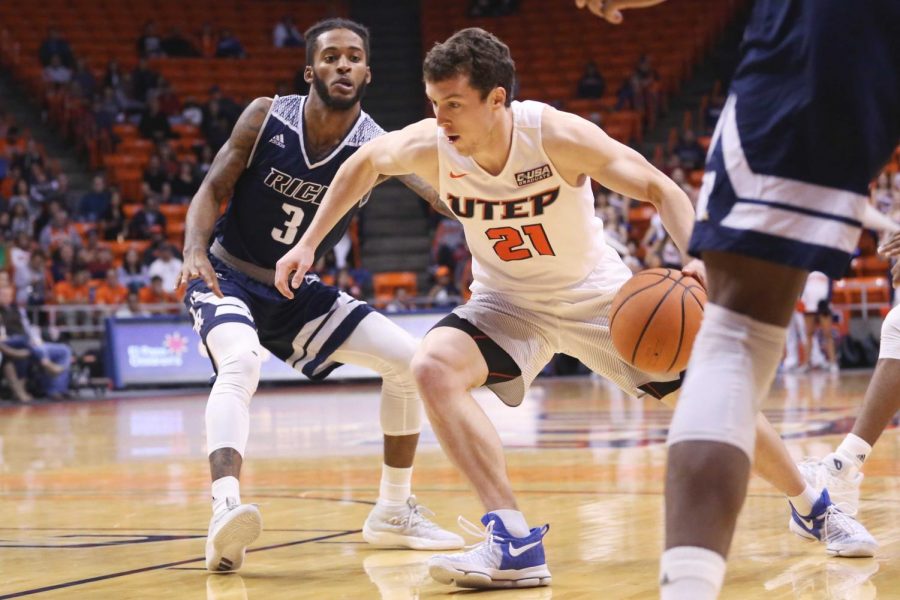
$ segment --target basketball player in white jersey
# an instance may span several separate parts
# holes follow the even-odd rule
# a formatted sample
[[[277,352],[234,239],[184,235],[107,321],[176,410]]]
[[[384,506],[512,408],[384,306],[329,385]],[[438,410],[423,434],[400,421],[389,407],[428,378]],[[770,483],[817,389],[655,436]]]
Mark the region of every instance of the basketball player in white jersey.
[[[276,287],[291,298],[311,264],[318,241],[356,195],[383,175],[415,173],[439,189],[440,195],[463,224],[473,259],[473,297],[428,332],[413,361],[413,370],[432,425],[445,451],[471,481],[485,507],[483,543],[470,552],[431,558],[430,574],[439,581],[467,587],[522,587],[546,585],[551,581],[541,541],[549,526],[530,528],[517,506],[506,471],[501,442],[494,427],[469,392],[485,383],[510,407],[520,404],[529,385],[555,352],[570,354],[632,395],[647,393],[672,404],[680,382],[677,377],[657,377],[632,368],[617,355],[609,337],[608,314],[612,298],[631,274],[603,237],[603,223],[594,216],[589,177],[621,194],[654,204],[678,248],[685,250],[694,212],[685,193],[632,149],[617,142],[588,121],[537,102],[511,102],[515,68],[506,45],[484,29],[464,29],[430,51],[424,63],[425,86],[436,115],[366,144],[340,168],[313,222],[298,244],[277,262]],[[806,487],[775,431],[761,419],[760,472],[782,490],[799,481],[799,494]],[[693,261],[687,269],[702,278],[702,265]]]

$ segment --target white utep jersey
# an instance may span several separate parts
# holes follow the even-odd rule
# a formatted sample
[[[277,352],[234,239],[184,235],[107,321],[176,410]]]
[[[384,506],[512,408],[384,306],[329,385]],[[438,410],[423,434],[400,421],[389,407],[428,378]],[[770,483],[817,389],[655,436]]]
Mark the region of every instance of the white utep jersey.
[[[514,101],[512,105],[513,126],[512,145],[507,162],[499,176],[490,175],[471,158],[460,155],[438,128],[439,182],[441,197],[463,224],[467,243],[472,254],[473,292],[493,291],[532,295],[575,287],[609,260],[609,282],[605,276],[594,284],[604,288],[621,286],[625,267],[614,250],[605,243],[602,220],[594,214],[594,199],[588,178],[581,186],[573,187],[561,177],[543,149],[541,133],[542,112],[548,105],[533,101]]]

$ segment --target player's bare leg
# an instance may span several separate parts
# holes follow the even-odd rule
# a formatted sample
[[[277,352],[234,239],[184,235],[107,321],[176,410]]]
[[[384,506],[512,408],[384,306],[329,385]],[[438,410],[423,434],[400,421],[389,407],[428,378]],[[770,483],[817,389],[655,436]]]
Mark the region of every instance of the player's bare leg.
[[[475,489],[486,510],[482,518],[484,541],[470,551],[457,554],[433,557],[429,562],[429,573],[438,582],[468,587],[528,587],[548,585],[552,579],[545,560],[542,540],[549,526],[530,529],[523,515],[519,512],[508,476],[502,444],[496,429],[469,391],[486,381],[488,373],[487,365],[476,344],[466,332],[450,327],[437,327],[426,336],[413,362],[413,371],[433,429],[450,459],[466,476]],[[473,525],[466,523],[472,534],[478,532]],[[512,553],[513,548],[521,552]]]

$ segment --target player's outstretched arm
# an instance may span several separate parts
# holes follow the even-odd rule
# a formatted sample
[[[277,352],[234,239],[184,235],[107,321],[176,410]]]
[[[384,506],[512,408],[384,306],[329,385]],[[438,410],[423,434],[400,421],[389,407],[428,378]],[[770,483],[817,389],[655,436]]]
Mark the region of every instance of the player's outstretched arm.
[[[587,7],[589,11],[613,24],[619,24],[624,20],[620,10],[636,8],[643,8],[653,6],[663,2],[666,0],[575,0],[575,3],[578,8],[583,8]]]
[[[316,249],[327,234],[358,200],[366,194],[376,183],[380,176],[397,176],[416,173],[432,183],[437,181],[437,159],[435,125],[433,119],[427,119],[398,131],[390,132],[368,142],[358,149],[339,169],[328,188],[310,225],[297,244],[276,263],[275,287],[287,298],[293,298],[293,289],[299,288],[306,273],[313,264]]]
[[[688,197],[680,187],[652,165],[638,152],[611,138],[597,126],[575,115],[552,109],[545,109],[542,123],[542,133],[544,148],[562,176],[568,181],[574,183],[582,176],[587,176],[608,188],[625,196],[653,204],[657,209],[666,229],[681,252],[686,253],[695,215],[693,207]]]
[[[272,102],[271,98],[262,97],[254,100],[244,111],[236,123],[230,137],[215,156],[209,170],[192,200],[186,216],[185,231],[184,261],[181,273],[176,283],[177,287],[199,277],[203,279],[216,296],[222,297],[217,278],[207,255],[207,249],[222,202],[231,197],[235,183],[246,168],[259,133]]]
[[[396,178],[432,206],[432,208],[440,214],[454,220],[459,220],[456,216],[440,199],[439,193],[435,187],[420,176],[413,174],[407,174]]]

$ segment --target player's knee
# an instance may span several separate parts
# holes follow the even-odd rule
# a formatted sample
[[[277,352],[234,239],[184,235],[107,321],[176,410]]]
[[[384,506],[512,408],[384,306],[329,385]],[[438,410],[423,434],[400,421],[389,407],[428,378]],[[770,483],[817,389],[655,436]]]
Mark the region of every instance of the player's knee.
[[[431,398],[441,397],[449,390],[458,386],[454,380],[454,370],[445,358],[436,353],[421,350],[414,355],[411,365],[411,371],[416,384],[423,398],[427,401]]]
[[[879,359],[900,359],[900,307],[894,307],[887,315],[884,319],[881,330],[881,339],[879,355]]]
[[[258,347],[242,347],[223,354],[217,361],[217,375],[216,384],[238,388],[246,395],[251,396],[255,393],[259,381],[261,365],[260,351]]]

